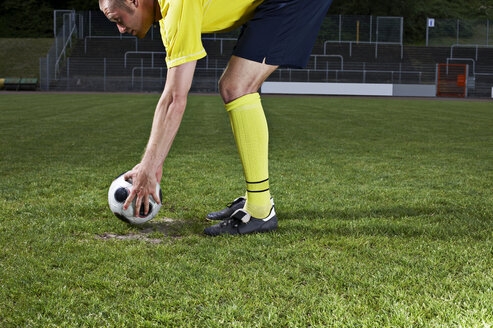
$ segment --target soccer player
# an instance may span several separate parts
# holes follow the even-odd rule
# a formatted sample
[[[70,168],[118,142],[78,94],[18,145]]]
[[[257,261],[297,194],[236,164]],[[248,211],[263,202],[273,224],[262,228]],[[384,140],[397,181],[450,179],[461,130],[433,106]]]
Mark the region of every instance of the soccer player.
[[[231,58],[219,82],[219,90],[230,118],[232,129],[243,167],[246,184],[246,197],[237,198],[225,209],[208,215],[209,219],[222,221],[204,230],[206,235],[241,234],[276,230],[278,223],[269,189],[268,156],[268,128],[258,90],[267,77],[279,67],[304,68],[307,63],[320,26],[327,13],[331,0],[99,0],[100,8],[108,19],[116,24],[121,33],[127,33],[143,38],[154,22],[159,22],[162,40],[165,47],[168,72],[164,90],[156,107],[150,137],[142,160],[124,177],[133,179],[133,188],[124,205],[126,209],[136,197],[136,212],[143,202],[146,214],[149,207],[149,195],[158,200],[155,187],[162,177],[162,168],[182,119],[197,60],[207,56],[201,41],[201,34],[227,31],[243,26]]]

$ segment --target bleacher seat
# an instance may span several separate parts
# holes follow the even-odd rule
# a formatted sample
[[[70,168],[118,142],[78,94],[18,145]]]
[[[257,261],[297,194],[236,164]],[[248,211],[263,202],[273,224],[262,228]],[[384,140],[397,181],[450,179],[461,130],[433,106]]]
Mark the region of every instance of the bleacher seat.
[[[37,89],[38,83],[38,79],[36,78],[5,78],[4,81],[3,86],[6,90],[15,91],[24,90],[28,90],[33,91]]]

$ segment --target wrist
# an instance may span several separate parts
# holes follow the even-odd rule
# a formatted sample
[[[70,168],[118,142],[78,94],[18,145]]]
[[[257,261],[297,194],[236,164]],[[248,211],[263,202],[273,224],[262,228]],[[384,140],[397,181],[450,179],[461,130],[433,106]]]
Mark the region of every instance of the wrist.
[[[161,163],[157,157],[151,155],[146,151],[141,161],[141,166],[146,170],[148,170],[152,172],[157,170],[161,165]]]

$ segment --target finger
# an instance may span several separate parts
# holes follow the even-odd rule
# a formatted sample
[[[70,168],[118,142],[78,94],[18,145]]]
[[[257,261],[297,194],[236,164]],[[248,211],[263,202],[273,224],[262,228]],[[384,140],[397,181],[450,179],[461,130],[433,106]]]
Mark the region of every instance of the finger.
[[[147,194],[144,198],[144,215],[148,215],[149,209],[149,197]]]
[[[129,171],[125,173],[123,177],[125,179],[123,180],[128,180],[132,178],[133,176],[133,171]]]
[[[158,195],[155,190],[151,193],[151,195],[155,201],[159,204],[161,204],[161,201]]]
[[[142,196],[141,194],[137,194],[137,196],[135,204],[134,212],[134,216],[138,217],[139,215],[140,208],[142,203]]]
[[[124,211],[125,210],[129,207],[136,195],[136,192],[134,188],[133,187],[123,206]]]

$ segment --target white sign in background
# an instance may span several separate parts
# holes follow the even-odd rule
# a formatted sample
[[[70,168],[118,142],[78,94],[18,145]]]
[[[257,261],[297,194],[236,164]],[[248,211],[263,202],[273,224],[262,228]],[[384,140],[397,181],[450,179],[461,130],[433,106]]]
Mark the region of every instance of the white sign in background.
[[[303,82],[265,82],[261,88],[261,93],[284,94],[294,94],[317,95],[355,95],[378,96],[393,96],[393,84],[372,84],[350,83],[325,83]]]

